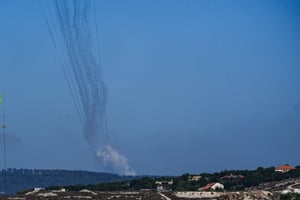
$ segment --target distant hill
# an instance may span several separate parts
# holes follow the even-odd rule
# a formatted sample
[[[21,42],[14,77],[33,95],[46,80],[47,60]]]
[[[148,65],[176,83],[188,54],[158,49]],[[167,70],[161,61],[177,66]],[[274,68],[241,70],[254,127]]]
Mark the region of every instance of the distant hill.
[[[19,191],[32,188],[39,187],[46,188],[44,187],[54,186],[79,185],[97,184],[107,182],[113,182],[126,180],[133,179],[133,177],[120,176],[115,174],[106,173],[102,173],[83,171],[59,170],[51,170],[29,169],[7,169],[6,174],[4,170],[0,171],[0,192],[5,191],[5,187],[6,177],[7,177],[7,194],[13,194]]]

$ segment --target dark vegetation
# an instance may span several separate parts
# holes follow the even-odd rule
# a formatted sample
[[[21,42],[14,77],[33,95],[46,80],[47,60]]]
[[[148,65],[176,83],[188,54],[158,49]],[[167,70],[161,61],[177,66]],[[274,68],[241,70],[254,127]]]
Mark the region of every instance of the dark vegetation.
[[[129,176],[128,177],[116,175],[117,174],[103,173],[92,172],[82,171],[60,170],[48,170],[26,169],[7,169],[7,171],[2,170],[0,173],[0,192],[4,193],[5,189],[6,176],[7,178],[7,188],[6,193],[13,194],[19,191],[32,188],[39,187],[43,188],[48,187],[55,185],[61,185],[59,186],[68,185],[75,185],[80,184],[84,185],[91,184],[97,184],[105,182],[115,182],[134,178]]]
[[[286,173],[276,172],[274,167],[265,168],[259,167],[255,170],[227,170],[217,173],[210,174],[206,173],[200,174],[202,178],[198,181],[188,181],[189,174],[186,174],[174,180],[175,182],[173,189],[178,191],[189,190],[196,190],[204,186],[209,183],[214,182],[219,182],[223,184],[225,189],[229,191],[242,190],[247,187],[258,186],[259,184],[274,181],[279,181],[287,179],[292,178],[300,177],[300,166],[297,166],[295,170],[292,170]],[[235,178],[223,178],[231,175],[239,176]]]
[[[208,173],[196,174],[202,177],[196,181],[191,180],[191,177],[196,176],[193,174],[184,174],[178,177],[145,176],[138,176],[134,177],[130,176],[121,176],[113,174],[82,171],[54,170],[39,170],[17,169],[7,169],[7,191],[11,194],[21,191],[27,191],[32,188],[39,187],[50,189],[59,189],[63,187],[70,191],[78,191],[82,189],[86,189],[96,191],[111,191],[134,190],[146,189],[153,190],[157,187],[155,183],[157,181],[166,181],[173,180],[173,185],[165,185],[165,188],[175,191],[195,191],[209,183],[218,182],[224,184],[226,191],[230,191],[243,190],[248,187],[257,186],[262,183],[274,181],[279,181],[287,179],[300,177],[300,166],[297,166],[295,170],[292,170],[286,173],[275,172],[275,168],[273,167],[266,168],[260,167],[254,170],[226,170],[216,173]],[[5,177],[5,172],[3,169],[0,174],[0,191],[4,191]]]
[[[202,177],[197,181],[191,181],[190,178],[195,175],[185,174],[181,176],[177,177],[137,177],[136,179],[129,181],[124,181],[109,183],[104,183],[93,185],[76,185],[64,187],[70,191],[78,191],[82,189],[85,189],[97,191],[107,191],[130,190],[136,190],[145,189],[156,190],[156,181],[173,180],[173,185],[167,185],[165,186],[174,191],[195,191],[209,183],[216,182],[223,183],[226,191],[234,191],[243,190],[248,187],[258,186],[259,184],[274,181],[279,181],[291,178],[295,178],[300,177],[300,166],[297,166],[295,170],[292,170],[286,173],[276,172],[274,167],[265,168],[259,167],[255,170],[226,170],[221,172],[215,173],[208,173],[196,174]],[[47,189],[57,189],[60,187],[51,187]],[[241,175],[234,179],[234,175]]]
[[[287,194],[283,194],[280,196],[280,200],[300,200],[300,194],[293,193],[289,193]]]

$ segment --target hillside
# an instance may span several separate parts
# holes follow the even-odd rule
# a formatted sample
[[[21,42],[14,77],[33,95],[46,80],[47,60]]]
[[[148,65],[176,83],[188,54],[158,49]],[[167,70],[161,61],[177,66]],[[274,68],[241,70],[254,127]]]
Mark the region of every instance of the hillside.
[[[296,166],[294,169],[285,173],[275,171],[275,167],[270,167],[266,168],[260,167],[254,170],[227,170],[220,172],[211,173],[191,174],[183,174],[182,176],[174,177],[151,177],[147,176],[137,177],[129,182],[125,181],[92,185],[80,186],[76,185],[64,187],[70,191],[78,191],[82,189],[87,189],[95,191],[109,191],[132,190],[148,189],[152,190],[156,190],[157,186],[157,181],[162,182],[170,181],[173,183],[171,185],[165,184],[166,190],[179,191],[198,191],[198,189],[205,186],[210,183],[214,183],[218,182],[224,185],[224,190],[229,191],[242,191],[247,188],[256,187],[264,183],[266,183],[291,179],[300,178],[300,166]],[[193,177],[199,177],[199,179],[193,181]]]
[[[229,195],[233,192],[240,191],[242,195],[257,191],[265,190],[275,195],[281,194],[281,191],[293,191],[296,183],[300,181],[300,166],[296,166],[294,169],[284,173],[276,171],[275,167],[270,167],[266,168],[260,167],[254,170],[226,170],[221,172],[194,174],[186,174],[176,177],[170,177],[138,176],[134,177],[126,176],[120,176],[115,174],[80,171],[56,170],[8,169],[6,173],[7,177],[8,193],[13,194],[17,192],[38,187],[46,188],[46,191],[58,190],[63,187],[68,191],[75,192],[86,189],[93,191],[117,191],[155,191],[158,187],[157,183],[160,182],[164,183],[163,190],[159,190],[165,192],[172,191],[179,195],[183,192],[190,191],[194,194],[201,188],[210,183],[214,183],[218,182],[224,185],[224,190]],[[5,171],[0,171],[0,191],[5,191]]]
[[[255,187],[247,188],[243,191],[179,191],[166,191],[144,190],[146,189],[138,190],[114,191],[93,191],[85,189],[82,189],[78,191],[74,191],[60,188],[43,190],[28,191],[22,194],[11,196],[0,196],[0,199],[31,200],[57,200],[64,199],[77,200],[94,199],[109,200],[113,199],[132,200],[171,200],[169,199],[176,200],[201,199],[206,200],[242,200],[240,199],[250,200],[300,200],[300,178],[296,179],[290,179],[265,183]]]
[[[97,184],[105,182],[112,182],[125,180],[133,178],[131,177],[126,177],[108,173],[102,173],[83,171],[59,170],[50,170],[28,169],[7,169],[6,174],[3,169],[0,173],[0,191],[3,193],[5,190],[5,186],[6,178],[7,176],[7,193],[12,194],[22,190],[27,189],[38,187],[42,187],[43,188],[57,185],[61,186],[66,185],[76,185],[81,184],[79,185]]]

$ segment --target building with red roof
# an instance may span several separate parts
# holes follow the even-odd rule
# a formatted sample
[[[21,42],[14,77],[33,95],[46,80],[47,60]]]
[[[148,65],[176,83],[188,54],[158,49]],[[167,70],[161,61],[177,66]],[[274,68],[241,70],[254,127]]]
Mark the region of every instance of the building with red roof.
[[[223,190],[224,189],[224,185],[219,183],[210,183],[205,186],[199,189],[201,191],[206,191],[219,189]]]
[[[291,170],[294,170],[295,168],[287,164],[288,165],[283,165],[275,168],[275,172],[280,172],[285,173]]]

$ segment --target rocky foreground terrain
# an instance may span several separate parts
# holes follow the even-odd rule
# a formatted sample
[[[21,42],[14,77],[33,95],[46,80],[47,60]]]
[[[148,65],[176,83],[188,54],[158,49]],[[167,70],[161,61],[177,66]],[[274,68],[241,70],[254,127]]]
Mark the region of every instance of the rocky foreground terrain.
[[[300,194],[300,179],[288,179],[283,181],[277,182],[271,182],[262,184],[256,187],[248,188],[244,191],[226,192],[204,191],[193,191],[171,192],[159,192],[147,190],[133,191],[105,192],[96,192],[87,190],[83,190],[76,192],[67,191],[63,190],[56,190],[46,191],[44,190],[28,192],[24,194],[20,195],[10,196],[4,197],[0,197],[0,199],[21,200],[33,200],[37,199],[42,200],[47,199],[52,200],[71,199],[69,200],[75,199],[79,200],[86,199],[94,199],[113,200],[117,199],[122,200],[168,200],[172,199],[177,200],[196,199],[213,200],[258,200],[256,199],[265,200],[279,200],[281,194],[294,193]]]

